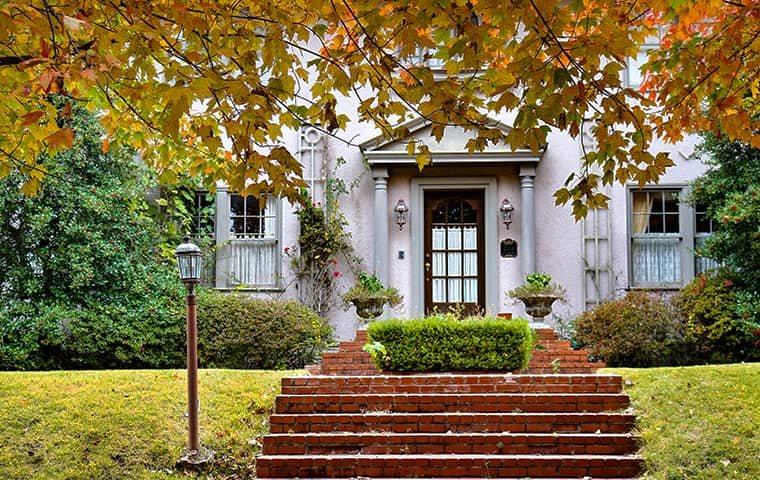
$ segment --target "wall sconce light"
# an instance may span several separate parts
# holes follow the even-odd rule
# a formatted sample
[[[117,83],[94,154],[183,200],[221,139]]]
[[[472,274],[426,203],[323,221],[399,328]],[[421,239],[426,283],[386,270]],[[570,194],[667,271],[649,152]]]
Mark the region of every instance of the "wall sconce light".
[[[398,224],[400,231],[403,230],[403,226],[407,221],[407,217],[409,209],[405,203],[403,199],[399,199],[394,208],[395,215],[396,219],[396,223]]]
[[[509,230],[509,227],[512,222],[512,216],[514,208],[510,201],[505,197],[501,203],[500,210],[501,218],[507,230]]]

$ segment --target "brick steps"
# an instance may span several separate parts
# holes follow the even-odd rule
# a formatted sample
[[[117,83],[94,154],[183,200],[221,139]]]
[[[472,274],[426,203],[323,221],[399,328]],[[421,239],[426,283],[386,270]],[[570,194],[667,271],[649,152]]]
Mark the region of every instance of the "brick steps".
[[[352,433],[337,433],[275,434],[267,436],[263,446],[263,455],[324,455],[347,454],[441,454],[445,453],[460,454],[542,454],[566,455],[585,454],[625,455],[635,453],[638,448],[638,437],[628,434],[579,434],[477,433]]]
[[[292,377],[282,379],[282,394],[336,394],[409,393],[547,393],[622,393],[622,378],[616,375],[560,374],[528,375],[500,374],[435,374],[356,376],[332,376],[330,382],[325,382],[319,377]]]
[[[306,395],[279,395],[276,400],[276,413],[354,413],[382,411],[404,413],[429,412],[498,412],[511,411],[534,412],[598,412],[620,410],[629,406],[628,396],[623,394],[573,393],[494,393],[490,394],[454,393],[444,393],[394,394],[370,394],[358,395],[354,394]]]
[[[588,353],[584,350],[573,350],[569,341],[560,340],[552,329],[544,328],[535,330],[538,342],[530,362],[525,371],[529,373],[592,373],[605,366],[602,362],[589,362]],[[381,373],[374,364],[369,354],[363,351],[363,346],[368,342],[366,330],[358,330],[354,341],[341,341],[337,350],[324,353],[321,364],[306,367],[310,374],[334,375],[376,375]]]
[[[259,477],[284,478],[323,476],[333,478],[344,478],[390,476],[406,477],[435,475],[452,477],[481,478],[496,476],[528,477],[547,476],[593,477],[602,478],[613,476],[628,477],[637,475],[641,469],[642,459],[628,456],[562,455],[487,455],[427,454],[423,455],[332,455],[326,456],[296,455],[264,455],[259,457],[257,463],[257,473]]]
[[[619,413],[465,413],[458,412],[436,413],[401,413],[376,412],[372,413],[330,414],[273,414],[270,418],[270,433],[350,432],[445,433],[507,432],[550,433],[558,432],[601,433],[629,433],[633,427],[635,418],[633,414]]]
[[[257,458],[257,478],[365,478],[369,479],[418,478],[449,480],[457,478],[490,478],[508,480],[632,479],[641,473],[644,461],[638,456],[639,438],[632,433],[636,417],[626,409],[630,405],[620,376],[594,374],[600,364],[589,362],[585,352],[572,350],[569,343],[558,339],[552,330],[537,331],[540,344],[526,372],[381,373],[375,368],[368,354],[360,349],[366,341],[366,332],[359,331],[354,342],[341,342],[338,351],[325,353],[322,365],[308,368],[315,376],[284,378],[274,413],[270,418],[270,434],[264,437],[261,454]]]

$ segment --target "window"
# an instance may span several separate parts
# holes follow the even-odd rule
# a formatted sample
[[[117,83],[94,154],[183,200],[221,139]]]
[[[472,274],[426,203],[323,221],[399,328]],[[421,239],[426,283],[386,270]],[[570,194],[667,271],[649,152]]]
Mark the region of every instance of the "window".
[[[630,88],[640,88],[645,79],[641,71],[641,67],[647,62],[650,51],[654,49],[659,48],[661,40],[665,33],[665,27],[660,26],[656,35],[647,38],[641,47],[636,57],[628,58],[626,71],[627,75],[626,82]]]
[[[707,206],[698,203],[695,207],[695,260],[695,274],[698,275],[719,266],[718,262],[710,258],[701,255],[700,251],[705,242],[713,232],[713,222],[707,213]]]
[[[632,285],[639,287],[680,286],[683,281],[681,260],[683,243],[681,232],[680,189],[654,190],[632,190],[631,207],[631,263]]]
[[[192,191],[183,196],[183,202],[190,217],[190,235],[194,238],[198,239],[208,237],[213,238],[215,225],[215,200],[214,195],[206,191]]]
[[[231,232],[233,238],[246,238],[253,239],[276,238],[275,226],[276,216],[273,208],[267,207],[263,199],[260,203],[259,198],[252,196],[243,196],[232,194],[230,200]]]
[[[261,289],[277,289],[280,285],[281,257],[279,253],[279,247],[281,207],[279,199],[260,199],[254,196],[229,195],[229,222],[230,240],[228,248],[229,256],[228,273],[229,277],[228,286]]]

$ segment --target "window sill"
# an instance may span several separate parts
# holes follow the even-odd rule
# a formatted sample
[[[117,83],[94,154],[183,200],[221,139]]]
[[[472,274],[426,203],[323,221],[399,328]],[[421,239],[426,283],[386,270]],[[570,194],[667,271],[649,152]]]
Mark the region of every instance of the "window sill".
[[[654,285],[652,286],[630,286],[626,288],[626,291],[678,291],[683,287],[680,285],[666,285],[658,286]]]
[[[244,287],[215,287],[215,290],[222,292],[236,292],[259,293],[280,293],[285,292],[285,287],[264,287],[246,286]]]

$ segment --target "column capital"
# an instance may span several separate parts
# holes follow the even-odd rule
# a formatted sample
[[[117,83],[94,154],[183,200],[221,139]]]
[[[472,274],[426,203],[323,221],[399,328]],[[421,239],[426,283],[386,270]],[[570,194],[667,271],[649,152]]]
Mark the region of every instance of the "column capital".
[[[389,176],[388,168],[382,167],[373,167],[372,170],[372,177],[377,181],[381,179],[385,179],[387,180]]]
[[[532,164],[521,164],[520,166],[519,175],[521,178],[531,177],[535,177],[536,175],[536,166]]]

